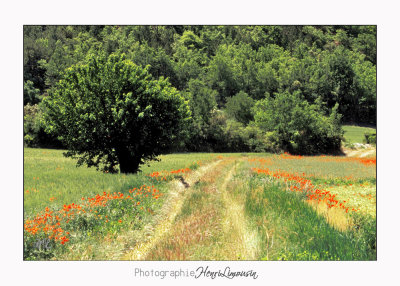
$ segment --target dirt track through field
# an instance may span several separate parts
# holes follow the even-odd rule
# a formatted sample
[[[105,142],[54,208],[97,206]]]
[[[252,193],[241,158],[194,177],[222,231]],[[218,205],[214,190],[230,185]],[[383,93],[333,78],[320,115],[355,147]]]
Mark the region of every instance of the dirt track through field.
[[[235,259],[256,260],[257,258],[257,250],[259,249],[258,242],[258,237],[256,232],[251,230],[245,216],[244,203],[239,200],[229,193],[228,187],[228,183],[231,182],[233,176],[236,170],[236,161],[235,164],[231,169],[225,178],[223,183],[221,186],[221,191],[223,200],[226,207],[225,211],[224,226],[224,234],[230,238],[227,241],[227,251],[232,251]]]
[[[157,224],[155,228],[150,225],[145,227],[146,231],[150,234],[147,240],[141,243],[123,255],[122,260],[140,260],[146,257],[147,254],[152,248],[155,245],[170,231],[176,216],[180,211],[187,191],[183,183],[179,181],[174,181],[171,187],[168,199],[160,212],[160,215],[156,218]],[[201,168],[186,178],[184,179],[190,186],[194,183],[210,169],[214,168],[219,162],[219,160]]]
[[[364,158],[366,157],[373,156],[376,151],[376,148],[367,148],[365,149],[357,149],[353,150],[349,149],[345,149],[344,152],[345,153],[347,157]]]
[[[144,242],[137,245],[123,256],[123,260],[256,260],[259,246],[256,232],[251,230],[244,214],[244,202],[229,193],[229,185],[232,181],[235,174],[238,162],[231,158],[224,158],[203,167],[183,180],[190,185],[186,189],[183,183],[177,181],[171,186],[171,190],[153,229],[147,230],[150,234]],[[200,197],[199,206],[195,204],[190,214],[182,216],[182,210],[186,204],[190,204],[190,197],[194,194]],[[206,247],[209,251],[202,251]]]

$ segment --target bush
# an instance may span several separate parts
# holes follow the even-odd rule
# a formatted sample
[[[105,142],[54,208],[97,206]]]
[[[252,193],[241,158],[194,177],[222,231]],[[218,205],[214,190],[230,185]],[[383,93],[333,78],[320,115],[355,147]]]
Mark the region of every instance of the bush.
[[[274,151],[274,149],[266,133],[262,131],[259,127],[254,124],[250,124],[245,128],[244,129],[242,134],[242,138],[246,145],[249,152],[259,152]]]
[[[242,91],[240,92],[234,96],[227,99],[226,106],[226,111],[229,116],[234,119],[244,124],[248,124],[249,122],[253,120],[253,114],[251,110],[254,105],[254,100],[250,97],[249,97],[247,93],[246,93]]]
[[[249,148],[248,147],[246,143],[246,139],[247,139],[244,135],[244,131],[245,129],[242,123],[238,122],[234,120],[227,120],[225,125],[224,128],[224,140],[226,141],[225,145],[227,148],[226,152],[227,151],[236,152],[247,152]]]
[[[376,132],[371,132],[373,133],[367,132],[364,135],[364,142],[368,144],[372,144],[376,145],[376,143],[377,137]]]
[[[227,141],[225,131],[227,123],[227,119],[225,113],[219,110],[217,110],[212,113],[207,130],[205,135],[207,144],[212,152],[225,152],[229,150],[227,145]]]
[[[255,123],[262,129],[268,133],[268,138],[270,143],[280,149],[295,154],[308,154],[331,153],[339,152],[343,133],[340,124],[340,115],[337,113],[338,105],[333,108],[329,117],[325,116],[322,111],[320,105],[316,104],[311,105],[303,99],[299,91],[292,93],[286,92],[280,93],[276,93],[274,98],[268,95],[265,99],[258,101],[255,107]]]
[[[245,127],[242,123],[232,119],[228,119],[226,113],[220,110],[214,110],[209,118],[207,123],[203,123],[201,126],[192,124],[186,144],[187,151],[204,152],[246,152],[250,151],[257,152],[261,152],[265,151],[264,147],[264,133],[256,125]]]

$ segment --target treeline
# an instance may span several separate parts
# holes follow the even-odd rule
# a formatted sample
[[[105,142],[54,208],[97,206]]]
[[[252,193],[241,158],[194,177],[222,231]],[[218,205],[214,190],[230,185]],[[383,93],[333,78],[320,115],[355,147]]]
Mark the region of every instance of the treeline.
[[[340,124],[346,122],[376,124],[376,26],[24,26],[24,127],[25,143],[29,146],[56,146],[58,141],[45,133],[41,121],[41,101],[61,78],[66,68],[86,61],[89,56],[95,54],[111,55],[124,53],[128,59],[141,66],[149,66],[149,72],[155,78],[164,77],[187,98],[192,112],[191,122],[175,151],[275,151],[284,150],[296,153],[316,153],[333,152],[340,147],[341,133]]]

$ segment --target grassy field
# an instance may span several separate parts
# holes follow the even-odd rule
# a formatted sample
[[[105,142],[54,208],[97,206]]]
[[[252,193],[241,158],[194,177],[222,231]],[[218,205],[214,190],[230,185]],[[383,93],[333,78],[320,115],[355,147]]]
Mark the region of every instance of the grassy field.
[[[143,166],[141,173],[134,175],[112,174],[103,173],[98,171],[94,168],[80,167],[76,167],[76,162],[72,159],[66,158],[61,154],[65,151],[60,150],[42,149],[24,148],[24,189],[25,193],[24,208],[25,214],[30,215],[34,214],[46,207],[55,207],[74,202],[78,202],[83,197],[94,196],[105,191],[126,193],[131,188],[147,184],[153,184],[158,185],[162,188],[163,184],[153,180],[146,175],[156,171],[169,171],[184,168],[189,168],[198,167],[196,163],[204,164],[216,157],[216,154],[198,153],[189,155],[185,154],[177,154],[160,156],[161,161],[157,162],[153,162],[148,166]]]
[[[362,127],[350,125],[344,125],[343,127],[344,133],[344,137],[347,143],[363,143],[364,138],[364,134],[367,132],[376,132],[376,129],[374,128]]]
[[[84,167],[75,168],[75,160],[63,158],[61,150],[33,149],[25,148],[24,153],[24,259],[31,260],[268,260],[376,260],[376,159],[324,156],[303,157],[286,154],[174,154],[161,156],[161,161],[143,167],[142,172],[134,175],[108,174]]]
[[[152,217],[163,204],[165,194],[168,194],[169,187],[168,183],[176,176],[190,172],[209,162],[216,160],[219,155],[205,153],[164,155],[159,157],[161,160],[142,167],[142,172],[134,175],[110,174],[97,171],[93,168],[81,167],[76,167],[76,163],[73,159],[64,157],[61,150],[24,148],[24,207],[25,227],[31,231],[26,233],[25,242],[25,259],[46,259],[54,255],[62,259],[116,259],[115,248],[120,247],[124,248],[127,241],[123,241],[107,253],[99,253],[99,249],[91,251],[77,252],[79,256],[63,256],[66,247],[54,247],[58,244],[51,245],[56,251],[50,254],[32,247],[35,242],[49,239],[53,243],[55,238],[64,238],[65,244],[68,242],[81,241],[74,246],[84,250],[100,237],[92,235],[97,232],[101,237],[110,239],[123,236],[121,229],[130,228],[134,222],[135,230],[139,230],[146,224],[152,221]],[[89,201],[94,202],[98,196],[102,200],[108,196],[122,196],[117,200],[109,200],[111,205],[106,208],[102,208],[98,205],[87,205]],[[125,206],[126,212],[115,215],[121,207],[113,201],[121,201],[129,196],[133,197],[132,193],[139,194]],[[102,220],[88,214],[89,210],[85,210],[84,218],[80,217],[82,210],[78,209],[73,212],[75,206],[84,206],[97,215],[101,215]],[[67,214],[76,220],[55,220],[55,217],[65,216],[64,207],[69,208]],[[156,190],[157,199],[149,200],[155,196],[149,196],[147,189]],[[127,214],[128,207],[132,208],[133,203],[137,205],[134,209],[130,209],[131,213]],[[117,224],[113,224],[110,217],[114,217]],[[120,222],[119,216],[126,219]],[[71,241],[65,241],[69,235]],[[131,244],[135,244],[135,240],[131,239]],[[53,236],[53,231],[60,230]],[[108,223],[105,229],[104,220]]]
[[[322,156],[314,157],[307,157],[283,155],[251,160],[252,169],[257,175],[250,178],[247,183],[241,185],[235,184],[234,189],[239,189],[238,195],[246,191],[246,211],[255,223],[263,242],[260,256],[267,260],[376,260],[376,184],[375,159],[339,158]]]

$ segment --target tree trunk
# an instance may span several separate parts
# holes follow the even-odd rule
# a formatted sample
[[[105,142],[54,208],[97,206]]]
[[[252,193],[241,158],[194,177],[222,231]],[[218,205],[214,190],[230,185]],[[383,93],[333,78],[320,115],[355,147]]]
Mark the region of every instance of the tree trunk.
[[[141,159],[140,156],[133,156],[127,149],[123,148],[116,150],[119,163],[121,173],[136,173],[139,171],[139,167]]]

